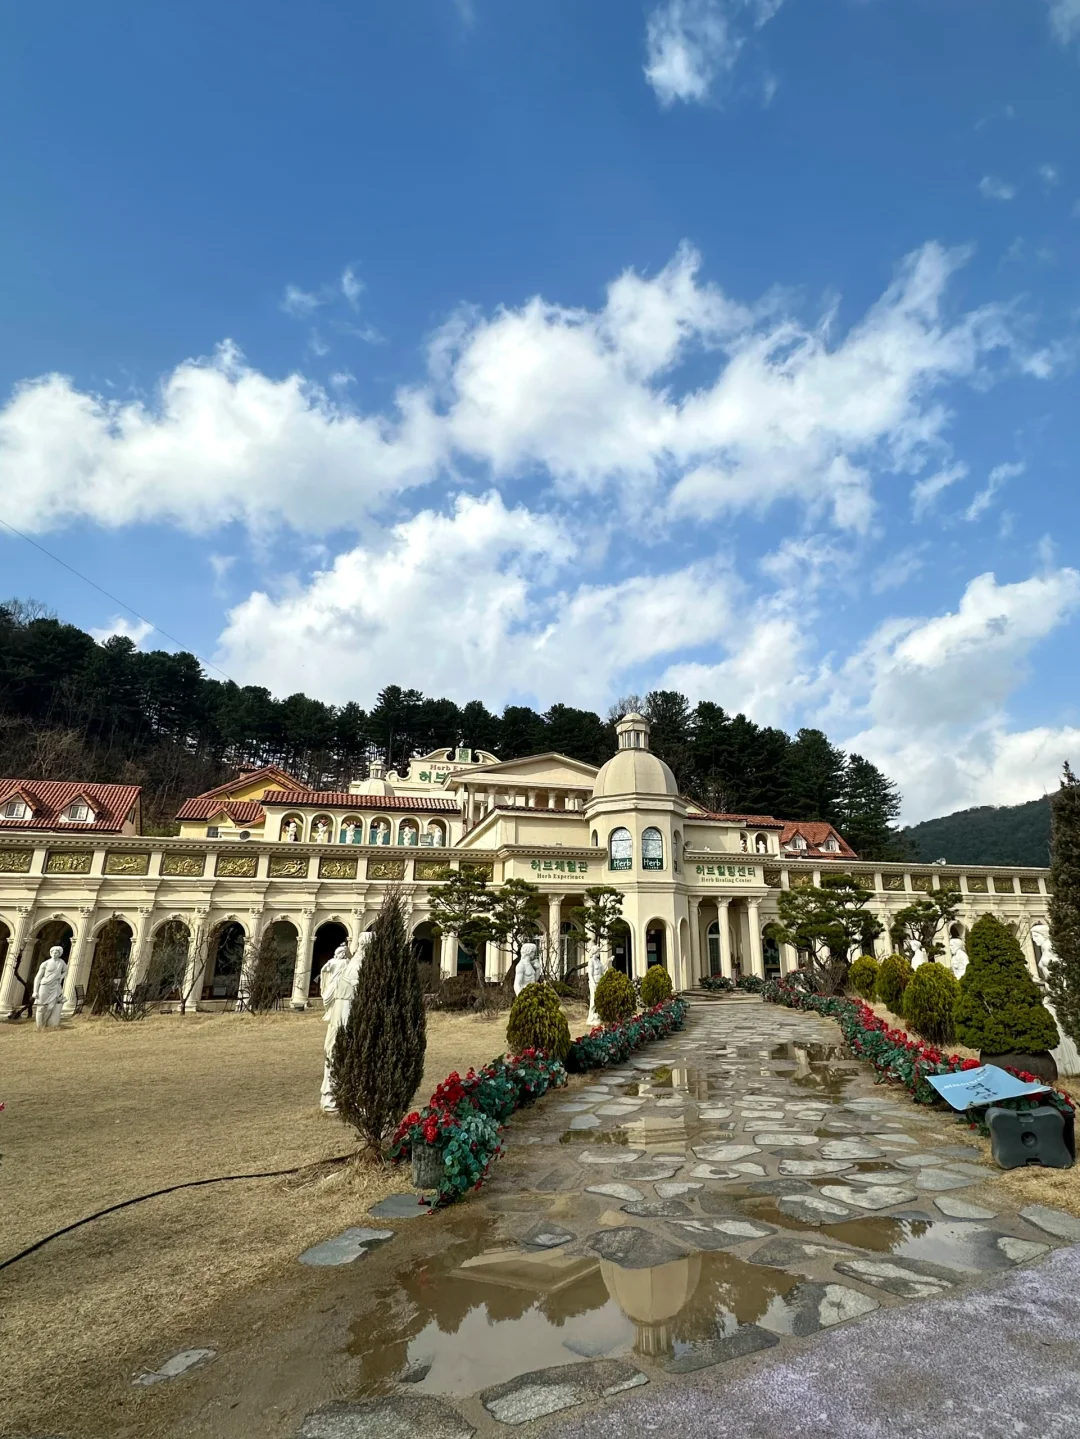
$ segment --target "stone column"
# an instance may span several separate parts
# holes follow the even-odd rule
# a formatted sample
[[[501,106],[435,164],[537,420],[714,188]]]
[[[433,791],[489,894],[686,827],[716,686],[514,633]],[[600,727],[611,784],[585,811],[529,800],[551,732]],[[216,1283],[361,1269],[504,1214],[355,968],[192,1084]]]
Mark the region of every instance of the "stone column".
[[[789,974],[798,969],[798,954],[794,946],[787,943],[780,944],[782,973]]]
[[[718,898],[717,902],[721,963],[721,973],[726,978],[732,978],[733,972],[729,916],[730,898]]]
[[[549,788],[548,793],[548,809],[556,809],[555,796],[555,791]]]
[[[759,908],[759,900],[751,897],[748,901],[748,915],[751,970],[754,975],[764,978],[764,969]]]
[[[65,979],[63,1013],[68,1016],[74,1012],[76,1004],[76,988],[80,986],[85,988],[87,972],[92,961],[93,947],[87,949],[92,927],[93,906],[80,907],[79,932],[73,944],[69,958],[67,975]]]
[[[704,966],[701,961],[700,909],[701,896],[690,896],[688,900],[689,914],[689,961],[691,972],[687,979],[687,987],[694,987],[704,971]]]
[[[315,910],[311,908],[302,910],[302,922],[298,939],[297,952],[291,1001],[291,1007],[295,1010],[303,1010],[307,1008],[313,955],[312,951],[314,930]]]
[[[248,936],[246,940],[239,979],[236,1009],[240,1011],[247,1009],[247,998],[250,988],[253,968],[262,936],[260,921],[264,913],[263,910],[249,909]]]
[[[530,808],[536,808],[536,789],[527,790],[527,803]]]
[[[16,1007],[16,996],[19,985],[17,978],[18,964],[30,925],[32,910],[31,906],[18,906],[16,910],[16,922],[10,937],[2,975],[0,979],[0,1020],[8,1017]]]
[[[127,980],[127,990],[132,991],[145,977],[149,961],[149,954],[146,944],[146,940],[153,911],[153,906],[140,906],[138,911],[139,917],[137,922],[128,963]]]
[[[552,962],[555,966],[557,974],[561,974],[561,934],[560,936],[562,895],[548,895],[548,934],[551,941],[552,951]]]

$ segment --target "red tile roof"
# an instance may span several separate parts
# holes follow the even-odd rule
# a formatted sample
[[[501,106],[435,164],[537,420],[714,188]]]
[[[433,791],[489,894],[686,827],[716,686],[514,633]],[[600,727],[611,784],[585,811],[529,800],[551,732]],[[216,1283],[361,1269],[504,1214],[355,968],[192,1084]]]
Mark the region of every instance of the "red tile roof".
[[[280,768],[271,765],[250,771],[241,771],[234,779],[200,794],[185,803],[190,804],[197,800],[205,800],[214,797],[226,796],[239,787],[265,780],[274,782],[296,791],[307,789],[301,782]]]
[[[816,856],[857,858],[856,854],[843,837],[833,826],[825,822],[789,821],[784,823],[780,841],[782,848],[790,843],[796,835],[801,835],[807,842],[807,849],[797,853]],[[829,838],[836,838],[840,849],[833,851],[824,850],[822,847]]]
[[[202,820],[209,819],[224,812],[237,824],[242,826],[262,823],[265,817],[261,802],[257,800],[235,801],[206,795],[187,800],[178,812],[177,820]]]
[[[263,804],[290,807],[298,806],[353,810],[360,809],[405,810],[416,812],[458,812],[461,808],[456,801],[449,799],[429,799],[405,795],[387,796],[297,790],[293,791],[270,791],[264,797]]]
[[[121,833],[131,810],[135,810],[134,821],[137,833],[139,828],[141,787],[132,785],[96,784],[18,779],[0,779],[0,830],[52,830],[62,833]],[[84,798],[91,806],[96,819],[84,823],[64,821],[59,816],[73,801]],[[2,812],[7,800],[18,794],[29,803],[33,812],[29,818],[19,820],[2,818]]]
[[[688,814],[687,818],[688,822],[694,822],[702,819],[720,822],[735,823],[754,828],[762,828],[783,829],[784,822],[769,816],[720,813],[707,811],[701,814]]]

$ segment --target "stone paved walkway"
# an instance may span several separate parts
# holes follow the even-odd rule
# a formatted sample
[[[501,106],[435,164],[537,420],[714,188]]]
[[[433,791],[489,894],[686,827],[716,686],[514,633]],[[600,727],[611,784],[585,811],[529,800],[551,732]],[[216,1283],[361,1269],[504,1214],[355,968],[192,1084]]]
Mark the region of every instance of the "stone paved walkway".
[[[876,1311],[961,1297],[971,1285],[1035,1262],[1080,1235],[1080,1222],[1049,1211],[1012,1212],[982,1190],[993,1174],[959,1125],[874,1084],[870,1066],[848,1058],[832,1022],[747,999],[694,1000],[685,1031],[514,1118],[491,1185],[467,1205],[477,1235],[466,1256],[410,1293],[409,1323],[396,1335],[386,1325],[402,1306],[390,1295],[353,1351],[362,1357],[359,1396],[310,1413],[298,1433],[305,1439],[463,1436],[545,1426],[569,1410],[608,1405],[645,1415],[672,1386],[739,1376],[747,1364],[782,1364],[818,1332],[848,1326],[835,1340],[859,1364],[859,1322]]]

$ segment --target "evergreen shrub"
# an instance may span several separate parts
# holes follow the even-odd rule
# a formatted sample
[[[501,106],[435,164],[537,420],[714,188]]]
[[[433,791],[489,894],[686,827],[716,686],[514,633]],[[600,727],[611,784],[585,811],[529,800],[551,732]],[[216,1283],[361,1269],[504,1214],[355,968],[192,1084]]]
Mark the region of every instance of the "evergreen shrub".
[[[673,989],[672,983],[667,971],[661,964],[651,965],[642,980],[641,987],[641,1000],[644,1008],[651,1008],[672,996]]]
[[[863,999],[869,1001],[873,998],[880,966],[876,958],[868,955],[862,955],[854,961],[849,972],[848,981],[851,988]]]
[[[958,982],[950,970],[935,961],[928,961],[917,969],[903,996],[904,1018],[908,1026],[924,1038],[936,1044],[948,1044],[955,1041],[953,1010],[959,990]]]
[[[516,1055],[530,1049],[540,1050],[550,1057],[564,1061],[570,1048],[571,1040],[567,1018],[561,1007],[558,996],[552,986],[544,983],[534,983],[526,986],[515,999],[511,1008],[506,1032],[508,1051]]]
[[[636,1011],[636,998],[633,984],[627,976],[615,968],[609,968],[603,975],[596,986],[595,997],[596,1012],[604,1024],[612,1024],[631,1017]]]
[[[910,964],[906,957],[897,953],[890,955],[881,963],[876,980],[876,996],[894,1014],[898,1016],[902,1015],[902,996],[912,978],[913,972]]]
[[[1030,975],[1021,947],[1013,932],[992,915],[983,915],[972,927],[966,944],[970,962],[961,981],[955,1009],[956,1036],[960,1043],[988,1054],[1021,1053],[1033,1054],[1051,1050],[1060,1042],[1057,1026],[1042,1002],[1040,990]]]

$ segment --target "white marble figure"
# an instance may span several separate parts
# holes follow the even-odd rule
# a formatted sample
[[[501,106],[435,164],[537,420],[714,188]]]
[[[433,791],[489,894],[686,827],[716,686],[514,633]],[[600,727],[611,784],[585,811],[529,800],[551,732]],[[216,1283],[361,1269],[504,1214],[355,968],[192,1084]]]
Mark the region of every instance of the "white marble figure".
[[[298,838],[298,828],[296,820],[290,818],[283,827],[282,837],[285,842],[297,842]]]
[[[342,832],[342,843],[347,844],[353,844],[355,840],[356,826],[354,822],[348,820],[343,827]]]
[[[519,995],[527,985],[538,982],[540,977],[538,959],[538,949],[536,944],[532,942],[527,942],[522,945],[521,953],[514,977],[514,990],[515,996]]]
[[[1051,1052],[1060,1075],[1080,1075],[1080,1051],[1072,1039],[1064,1032],[1055,1010],[1044,990],[1043,1003],[1058,1025],[1060,1044]],[[1051,971],[1060,960],[1054,948],[1047,923],[1041,920],[1031,926],[1031,937],[1038,950],[1037,969],[1044,983],[1048,980]]]
[[[760,854],[764,854],[768,852],[768,846],[767,841],[764,836],[759,836],[756,842],[756,852]]]
[[[950,967],[955,978],[960,981],[966,971],[969,960],[963,938],[959,937],[951,937],[949,941],[950,957]]]
[[[48,958],[41,964],[35,976],[32,992],[35,1020],[38,1028],[59,1027],[62,1017],[64,985],[68,966],[63,957],[63,949],[59,946],[52,946]]]
[[[313,836],[314,842],[320,844],[329,842],[330,828],[325,820],[319,819],[314,826]]]
[[[586,1023],[594,1027],[602,1022],[596,1010],[595,996],[597,987],[607,967],[604,963],[600,950],[596,949],[591,954],[588,965],[589,995],[589,1010]]]
[[[911,967],[913,971],[918,969],[921,965],[927,962],[927,953],[918,940],[911,941]]]
[[[328,1113],[336,1112],[331,1090],[330,1076],[333,1051],[339,1029],[348,1020],[366,950],[371,941],[370,932],[361,936],[356,953],[350,954],[347,943],[340,944],[319,972],[320,994],[323,1002],[326,1031],[324,1046],[324,1073],[320,1099],[322,1109]]]

